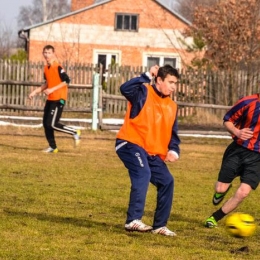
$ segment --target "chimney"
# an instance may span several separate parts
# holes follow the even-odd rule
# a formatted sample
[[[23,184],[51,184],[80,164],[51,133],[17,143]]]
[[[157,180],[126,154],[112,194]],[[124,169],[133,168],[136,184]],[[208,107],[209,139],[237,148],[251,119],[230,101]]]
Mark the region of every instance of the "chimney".
[[[91,5],[95,4],[95,0],[71,0],[71,12],[84,8]]]

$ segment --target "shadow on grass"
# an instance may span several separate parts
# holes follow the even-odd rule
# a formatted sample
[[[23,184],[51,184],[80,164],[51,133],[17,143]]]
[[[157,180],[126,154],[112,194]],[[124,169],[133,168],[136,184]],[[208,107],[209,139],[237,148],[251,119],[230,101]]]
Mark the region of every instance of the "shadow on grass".
[[[0,147],[11,148],[15,149],[28,150],[28,151],[31,150],[39,151],[39,149],[38,148],[30,147],[19,147],[14,145],[0,144]]]
[[[43,213],[33,213],[12,209],[4,208],[3,213],[8,216],[17,218],[24,226],[30,225],[31,224],[26,222],[26,218],[44,222],[71,225],[78,227],[83,227],[88,229],[88,232],[104,232],[108,234],[112,232],[113,233],[122,236],[126,236],[130,238],[134,238],[141,239],[142,243],[147,243],[154,246],[162,246],[161,241],[163,240],[163,247],[173,248],[172,239],[160,235],[156,238],[153,233],[152,236],[156,239],[151,239],[150,231],[145,233],[139,232],[125,232],[123,223],[119,224],[116,224],[111,221],[109,222],[95,221],[90,214],[84,218],[66,217]],[[210,245],[210,250],[220,251],[219,243],[224,243],[228,246],[230,250],[234,247],[233,243],[221,235],[212,233],[206,233],[202,232],[201,235]],[[184,239],[184,242],[193,237],[194,237],[194,230],[189,230],[188,231],[186,227],[185,230],[176,230],[178,235],[177,238]],[[96,241],[90,241],[85,243],[88,244],[96,243]],[[197,239],[199,239],[198,230],[196,230],[196,235]],[[208,244],[205,244],[205,249],[208,249]],[[187,218],[185,221],[189,221]],[[180,218],[182,216],[177,216]]]
[[[13,209],[6,208],[2,210],[4,214],[10,216],[22,218],[36,219],[39,221],[49,222],[54,223],[60,223],[72,225],[80,227],[92,228],[95,229],[102,229],[102,230],[106,229],[107,231],[111,231],[111,227],[115,233],[120,233],[124,232],[124,219],[122,219],[122,223],[118,224],[117,223],[113,223],[110,221],[106,222],[98,221],[94,220],[93,216],[92,215],[88,215],[87,214],[85,218],[80,218],[61,216],[43,213],[33,213],[25,211],[21,211]],[[180,220],[186,222],[191,222],[195,223],[194,220],[190,219],[185,219],[180,215],[175,215],[170,218],[171,221],[176,221]],[[127,233],[129,232],[125,233],[132,236],[134,234],[133,232]],[[201,225],[201,224],[198,220],[197,222]]]
[[[177,214],[173,212],[170,216],[168,220],[168,221],[177,222],[182,222],[192,224],[190,223],[195,224],[203,227],[204,219],[198,220],[197,218],[193,218],[192,215],[190,217],[186,217],[180,214]],[[154,211],[152,211],[146,210],[145,213],[146,216],[150,218],[153,218],[154,214]]]
[[[40,221],[46,221],[46,222],[67,224],[76,226],[81,227],[92,228],[96,229],[96,228],[111,230],[111,226],[113,229],[114,227],[116,232],[120,232],[121,234],[124,225],[107,223],[101,221],[97,221],[93,220],[92,215],[86,216],[86,218],[80,218],[52,215],[53,214],[39,213],[33,213],[11,209],[5,208],[4,210],[3,208],[3,213],[9,216],[29,218],[32,219],[36,219]]]

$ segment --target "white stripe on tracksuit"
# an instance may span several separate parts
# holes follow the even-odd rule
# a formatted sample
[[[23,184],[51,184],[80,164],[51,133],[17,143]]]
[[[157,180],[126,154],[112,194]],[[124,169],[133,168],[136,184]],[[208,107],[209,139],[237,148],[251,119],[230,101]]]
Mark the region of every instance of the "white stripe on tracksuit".
[[[60,123],[59,124],[63,126],[60,128],[55,126],[55,124],[57,116],[58,108],[56,107],[54,111],[54,113],[51,124],[52,128],[55,130],[66,133],[73,135],[77,133],[76,132],[75,129],[72,128],[67,126]]]

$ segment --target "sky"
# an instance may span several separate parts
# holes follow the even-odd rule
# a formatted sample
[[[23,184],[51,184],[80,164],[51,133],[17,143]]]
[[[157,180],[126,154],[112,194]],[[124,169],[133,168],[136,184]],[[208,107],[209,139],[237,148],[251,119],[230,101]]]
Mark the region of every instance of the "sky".
[[[4,24],[7,28],[11,28],[15,30],[21,29],[19,28],[17,28],[17,19],[19,12],[20,7],[23,6],[27,6],[32,5],[33,0],[0,0],[0,22]]]

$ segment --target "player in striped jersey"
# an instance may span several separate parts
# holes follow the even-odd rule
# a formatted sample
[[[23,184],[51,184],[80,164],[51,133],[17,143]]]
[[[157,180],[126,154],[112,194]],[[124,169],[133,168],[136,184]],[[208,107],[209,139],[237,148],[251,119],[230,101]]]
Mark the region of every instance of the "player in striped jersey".
[[[215,186],[215,193],[213,197],[213,204],[218,205],[224,198],[224,197],[231,187],[231,183],[236,177],[240,176],[240,185],[232,197],[224,203],[222,207],[213,213],[205,222],[205,226],[211,228],[217,226],[217,222],[223,218],[232,211],[236,209],[243,200],[248,196],[251,191],[256,189],[260,180],[260,94],[254,94],[241,99],[228,111],[224,117],[224,125],[229,133],[232,135],[233,141],[227,148],[223,156],[222,163],[217,182]]]

